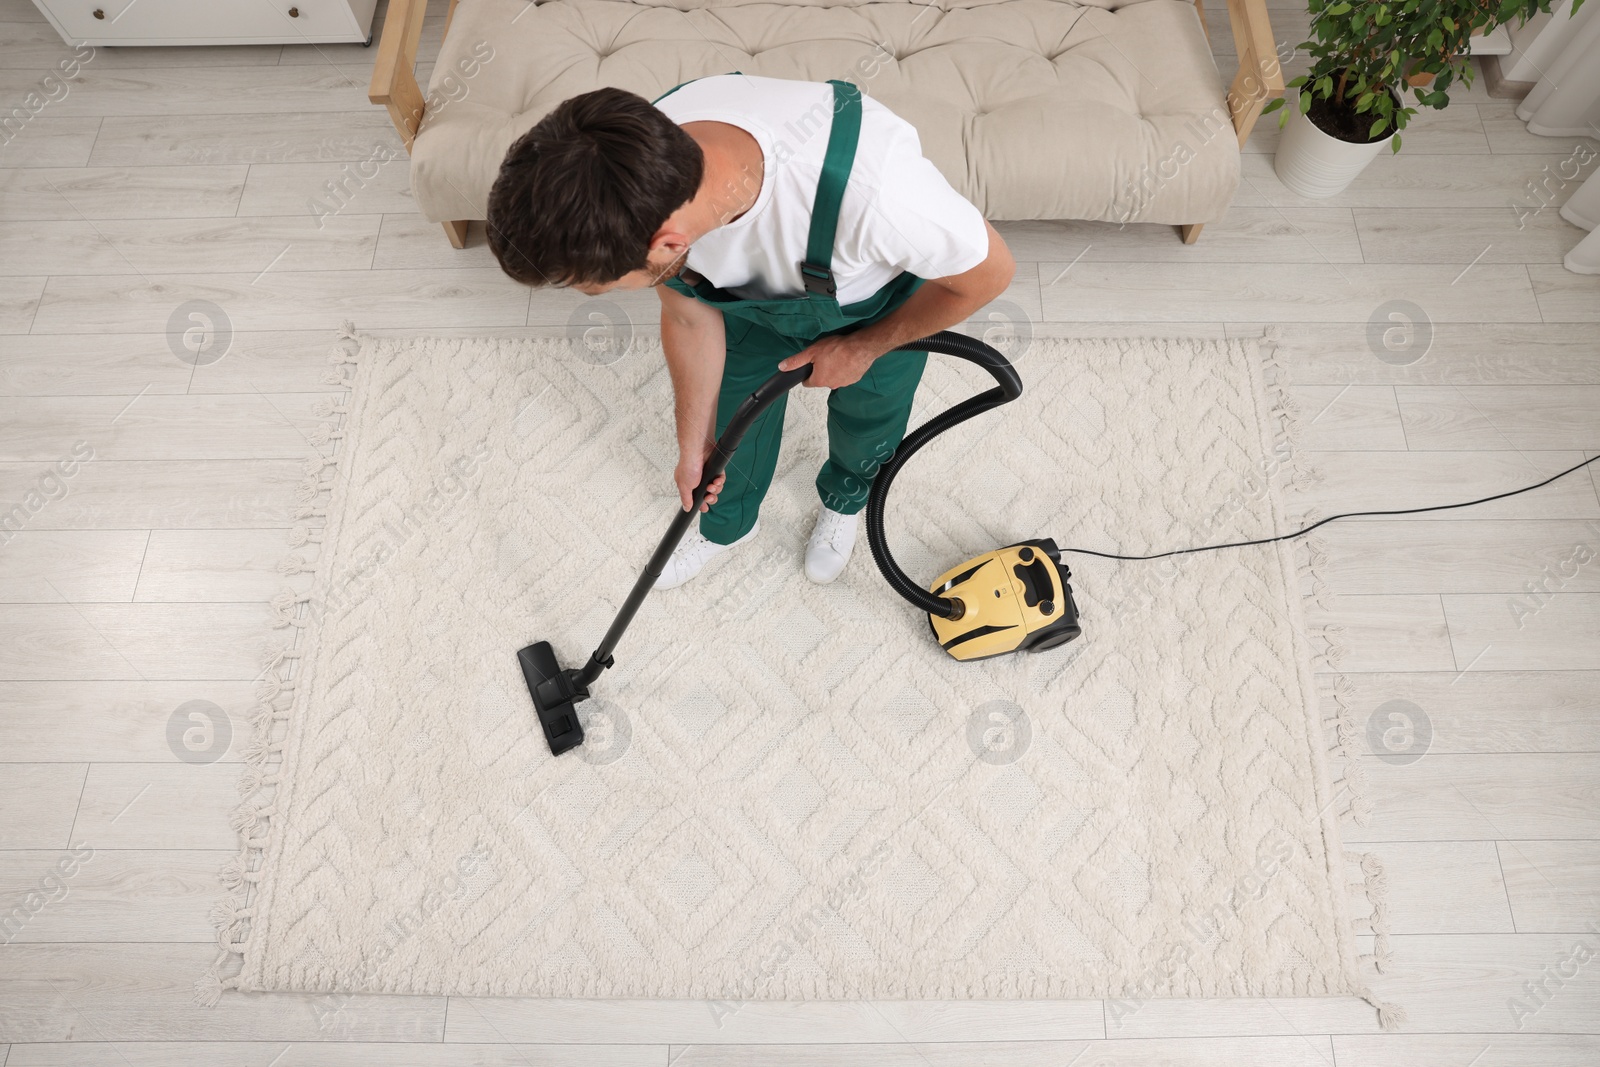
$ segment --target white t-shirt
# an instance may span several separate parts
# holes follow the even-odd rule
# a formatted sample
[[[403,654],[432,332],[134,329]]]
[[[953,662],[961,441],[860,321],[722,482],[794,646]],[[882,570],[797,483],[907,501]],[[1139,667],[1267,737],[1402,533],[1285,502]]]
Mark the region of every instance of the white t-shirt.
[[[747,300],[797,296],[804,292],[799,264],[805,258],[810,220],[833,117],[833,87],[826,83],[729,74],[703,78],[677,89],[655,105],[676,123],[714,120],[743,128],[759,143],[764,161],[762,186],[755,204],[742,216],[700,237],[691,247],[686,264],[716,286]],[[863,93],[861,132],[850,177],[842,201],[831,264],[841,306],[867,299],[904,270],[924,278],[944,277],[970,270],[988,257],[988,235],[983,217],[922,154],[916,128]]]

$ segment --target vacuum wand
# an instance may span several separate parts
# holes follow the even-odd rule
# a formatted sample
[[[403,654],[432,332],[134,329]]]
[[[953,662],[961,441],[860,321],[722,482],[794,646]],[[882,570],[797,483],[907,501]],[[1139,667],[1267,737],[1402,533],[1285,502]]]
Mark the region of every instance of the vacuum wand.
[[[613,651],[699,511],[711,484],[725,472],[727,465],[755,420],[779,397],[810,376],[813,368],[808,364],[789,371],[775,373],[746,398],[735,411],[704,465],[701,481],[692,495],[692,507],[678,511],[601,641],[582,670],[560,668],[550,642],[541,641],[520,649],[517,656],[552,754],[559,755],[583,742],[583,727],[576,714],[576,703],[589,697],[588,687],[613,663]]]
[[[808,364],[791,371],[777,373],[756,389],[735,412],[705,463],[700,484],[692,493],[692,507],[676,515],[580,677],[581,683],[586,686],[613,664],[611,654],[692,522],[696,519],[710,485],[724,473],[729,462],[756,418],[778,397],[810,376],[813,367]]]

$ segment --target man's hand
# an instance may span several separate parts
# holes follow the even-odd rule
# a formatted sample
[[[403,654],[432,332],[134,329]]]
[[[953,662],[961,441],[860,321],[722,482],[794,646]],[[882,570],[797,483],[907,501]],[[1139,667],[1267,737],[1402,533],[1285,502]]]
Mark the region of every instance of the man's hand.
[[[872,345],[863,343],[852,335],[835,335],[821,338],[805,349],[778,363],[778,370],[788,371],[810,363],[814,368],[811,375],[803,384],[810,387],[840,388],[854,384],[864,376],[875,359],[884,353]]]
[[[675,471],[675,481],[679,490],[682,507],[686,512],[692,508],[694,491],[698,488],[704,472],[704,461],[710,454],[713,446],[707,445],[697,458],[692,452],[680,450],[680,459]],[[710,506],[716,502],[717,496],[725,482],[726,475],[722,474],[711,484],[700,508],[701,513],[708,511]]]

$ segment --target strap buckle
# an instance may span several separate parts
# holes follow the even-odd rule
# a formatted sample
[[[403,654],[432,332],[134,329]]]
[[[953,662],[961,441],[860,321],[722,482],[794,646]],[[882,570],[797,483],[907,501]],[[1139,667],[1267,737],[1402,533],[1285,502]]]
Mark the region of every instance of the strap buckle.
[[[802,261],[800,269],[805,290],[810,294],[832,297],[836,297],[836,287],[833,273],[830,269],[817,266],[807,261]]]

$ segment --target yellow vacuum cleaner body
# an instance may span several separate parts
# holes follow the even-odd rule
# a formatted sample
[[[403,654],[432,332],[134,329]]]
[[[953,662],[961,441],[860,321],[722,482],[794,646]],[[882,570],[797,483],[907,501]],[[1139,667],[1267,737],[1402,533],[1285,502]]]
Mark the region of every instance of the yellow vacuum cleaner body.
[[[1059,561],[1059,550],[1051,539],[1037,539],[1008,546],[973,558],[943,574],[929,588],[934,595],[959,601],[963,607],[959,619],[930,615],[931,627],[940,646],[957,660],[974,660],[1020,651],[1042,651],[1070,641],[1082,634],[1069,582],[1070,570]]]

